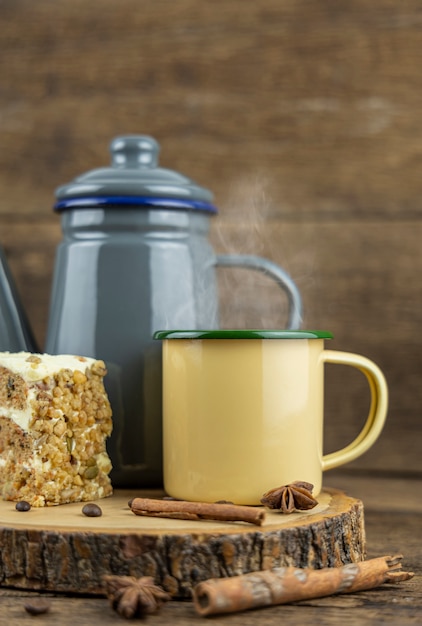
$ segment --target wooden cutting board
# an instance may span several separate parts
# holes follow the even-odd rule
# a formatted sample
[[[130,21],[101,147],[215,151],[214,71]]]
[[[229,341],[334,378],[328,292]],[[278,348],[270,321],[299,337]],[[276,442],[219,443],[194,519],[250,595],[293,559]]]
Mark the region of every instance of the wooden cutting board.
[[[132,496],[161,497],[163,493],[146,491],[139,493],[116,491],[112,497],[97,501],[103,512],[102,517],[92,518],[82,515],[82,504],[78,503],[18,512],[13,502],[0,502],[0,585],[63,592],[101,594],[103,590],[102,577],[107,574],[142,576],[150,575],[176,598],[190,598],[192,587],[202,579],[231,576],[258,570],[287,565],[317,568],[361,561],[365,556],[364,510],[362,502],[333,489],[327,489],[318,496],[319,505],[310,511],[286,515],[268,511],[261,527],[239,522],[191,521],[135,516],[126,504]]]

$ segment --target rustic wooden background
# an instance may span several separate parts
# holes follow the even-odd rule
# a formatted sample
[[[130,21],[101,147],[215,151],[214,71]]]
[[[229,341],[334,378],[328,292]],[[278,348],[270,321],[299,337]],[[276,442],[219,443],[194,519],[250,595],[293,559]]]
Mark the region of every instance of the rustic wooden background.
[[[387,426],[374,449],[349,467],[353,471],[421,473],[422,393],[421,273],[422,199],[422,4],[416,0],[222,0],[200,2],[189,0],[0,0],[0,237],[40,343],[44,339],[54,253],[61,236],[59,219],[52,211],[55,188],[85,171],[109,163],[108,144],[115,135],[133,133],[154,135],[162,145],[162,165],[181,171],[213,191],[221,214],[213,221],[212,240],[217,252],[237,251],[269,257],[289,271],[303,295],[306,327],[332,330],[335,337],[329,348],[360,352],[375,360],[385,372],[390,388],[391,402]],[[286,303],[269,281],[241,270],[219,270],[223,303],[222,320],[225,326],[283,326]],[[357,432],[367,407],[367,392],[360,374],[330,365],[327,369],[327,451],[345,443]]]

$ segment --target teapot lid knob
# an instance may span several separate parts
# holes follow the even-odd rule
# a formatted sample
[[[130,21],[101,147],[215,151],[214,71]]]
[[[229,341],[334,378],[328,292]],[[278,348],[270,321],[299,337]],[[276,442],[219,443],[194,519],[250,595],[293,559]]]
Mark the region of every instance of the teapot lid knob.
[[[160,147],[158,143],[154,138],[147,136],[124,136],[113,139],[110,145],[110,150],[112,158],[112,163],[113,167],[122,168],[155,168],[158,164],[158,158]]]

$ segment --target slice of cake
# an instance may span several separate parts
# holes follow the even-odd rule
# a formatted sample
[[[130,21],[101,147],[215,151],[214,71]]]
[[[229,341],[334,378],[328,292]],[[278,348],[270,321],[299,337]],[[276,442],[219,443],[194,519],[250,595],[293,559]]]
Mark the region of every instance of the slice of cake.
[[[3,499],[15,501],[24,500],[35,506],[52,505],[91,500],[108,496],[113,492],[108,474],[111,469],[111,463],[106,451],[105,441],[112,431],[111,410],[103,382],[106,371],[104,362],[90,358],[68,355],[56,355],[0,352],[0,494]]]

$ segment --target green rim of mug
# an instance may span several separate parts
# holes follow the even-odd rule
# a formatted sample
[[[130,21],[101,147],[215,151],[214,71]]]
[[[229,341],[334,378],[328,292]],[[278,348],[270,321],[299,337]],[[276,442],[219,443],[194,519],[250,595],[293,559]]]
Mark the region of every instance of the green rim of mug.
[[[333,339],[333,334],[327,331],[305,330],[270,330],[248,329],[220,329],[216,330],[182,330],[156,331],[153,336],[154,339],[164,340],[173,339],[264,339]]]

